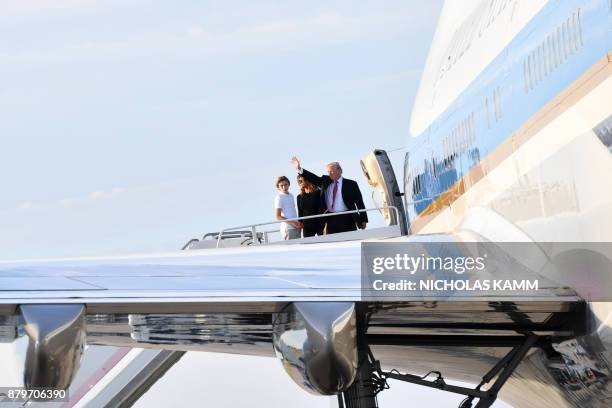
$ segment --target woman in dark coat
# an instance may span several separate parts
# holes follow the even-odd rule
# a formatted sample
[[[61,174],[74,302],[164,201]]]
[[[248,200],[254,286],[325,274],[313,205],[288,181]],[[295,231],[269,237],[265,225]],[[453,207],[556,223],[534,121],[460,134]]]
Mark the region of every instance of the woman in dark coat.
[[[297,201],[298,217],[317,215],[322,213],[320,206],[321,201],[320,196],[321,190],[313,184],[304,179],[300,174],[297,178],[301,192],[297,197]],[[314,219],[303,220],[303,236],[308,237],[318,235],[323,235],[323,231],[324,223],[323,218],[318,218]]]

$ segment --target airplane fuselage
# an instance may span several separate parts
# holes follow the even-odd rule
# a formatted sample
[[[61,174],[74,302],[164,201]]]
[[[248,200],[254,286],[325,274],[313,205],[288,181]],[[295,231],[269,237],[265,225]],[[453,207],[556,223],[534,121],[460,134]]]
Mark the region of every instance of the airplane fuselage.
[[[405,204],[412,234],[444,233],[470,230],[491,241],[574,242],[612,242],[612,195],[609,178],[612,173],[612,110],[609,100],[612,93],[612,4],[608,1],[577,1],[501,1],[483,2],[452,31],[452,39],[430,58],[413,115],[413,130],[416,134],[408,141],[404,180]],[[612,302],[589,303],[584,319],[589,321],[588,335],[554,345],[558,354],[554,358],[541,351],[533,353],[521,366],[501,395],[515,406],[608,406],[612,393],[610,360],[612,356]],[[487,61],[486,56],[497,46],[496,56]],[[483,68],[476,73],[468,71],[470,66]],[[466,370],[463,379],[473,381]]]

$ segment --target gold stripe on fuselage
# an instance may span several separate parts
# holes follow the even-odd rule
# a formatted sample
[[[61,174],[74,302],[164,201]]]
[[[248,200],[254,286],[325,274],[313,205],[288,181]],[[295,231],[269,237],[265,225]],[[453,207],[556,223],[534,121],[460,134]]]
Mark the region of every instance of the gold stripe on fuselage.
[[[439,196],[415,218],[410,223],[411,233],[418,233],[427,226],[429,222],[463,195],[475,184],[486,176],[490,171],[498,166],[509,157],[547,125],[562,114],[612,74],[612,52],[608,52],[605,56],[598,61],[575,81],[567,87],[528,120],[516,131],[507,138],[492,152],[471,169],[448,189]]]

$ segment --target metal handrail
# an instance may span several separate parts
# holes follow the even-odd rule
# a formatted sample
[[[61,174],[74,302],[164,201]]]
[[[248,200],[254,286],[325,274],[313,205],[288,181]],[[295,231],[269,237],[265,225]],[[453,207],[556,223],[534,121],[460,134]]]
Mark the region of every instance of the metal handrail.
[[[363,209],[351,210],[339,212],[332,212],[323,214],[293,218],[289,219],[277,220],[269,222],[259,223],[240,226],[221,229],[218,234],[216,247],[218,248],[224,232],[239,229],[250,229],[254,238],[253,243],[257,245],[257,238],[256,227],[261,226],[278,224],[279,223],[291,221],[297,221],[341,215],[345,214],[349,214],[388,209],[395,210],[396,220],[399,220],[399,210],[394,206],[384,206],[382,207],[378,207]]]
[[[232,231],[231,235],[227,237],[223,237],[226,238],[234,238],[247,237],[251,237],[251,235],[252,231],[248,230],[250,231]],[[205,234],[202,238],[203,241],[207,238],[211,237],[216,240],[219,236],[219,232],[210,232]]]
[[[200,241],[196,238],[193,238],[182,247],[181,250],[186,250],[191,244],[195,242],[199,242]]]

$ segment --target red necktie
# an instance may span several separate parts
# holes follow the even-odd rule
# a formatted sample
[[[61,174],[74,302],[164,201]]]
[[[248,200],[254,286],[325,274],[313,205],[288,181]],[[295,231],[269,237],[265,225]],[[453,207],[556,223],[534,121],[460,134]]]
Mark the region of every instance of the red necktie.
[[[332,203],[331,208],[333,209],[335,205],[335,201],[338,189],[338,184],[336,180],[334,183],[333,192]]]

